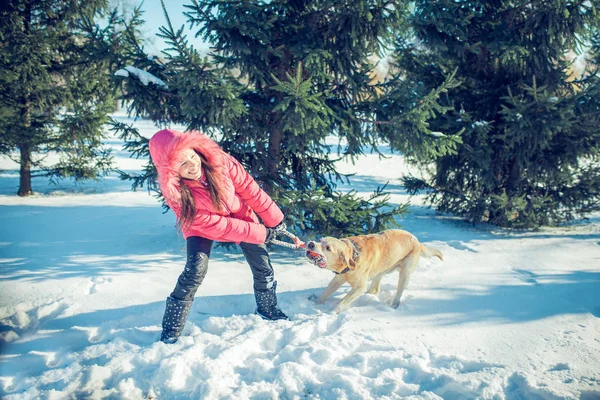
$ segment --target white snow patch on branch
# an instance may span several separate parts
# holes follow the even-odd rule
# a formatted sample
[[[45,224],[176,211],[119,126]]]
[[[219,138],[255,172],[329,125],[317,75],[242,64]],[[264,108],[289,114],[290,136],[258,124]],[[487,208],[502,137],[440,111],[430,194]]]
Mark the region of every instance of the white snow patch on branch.
[[[161,87],[168,88],[168,86],[165,82],[148,72],[140,69],[133,66],[127,66],[123,69],[119,70],[114,73],[115,76],[120,76],[127,77],[131,75],[136,76],[146,87],[150,83],[154,84]]]

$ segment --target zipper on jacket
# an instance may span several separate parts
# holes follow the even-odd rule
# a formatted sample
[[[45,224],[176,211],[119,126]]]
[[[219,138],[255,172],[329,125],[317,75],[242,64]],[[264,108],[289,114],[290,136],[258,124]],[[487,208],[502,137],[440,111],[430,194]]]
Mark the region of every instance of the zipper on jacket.
[[[235,216],[233,214],[227,205],[223,200],[220,200],[221,204],[225,207],[226,210],[232,218],[233,217]]]

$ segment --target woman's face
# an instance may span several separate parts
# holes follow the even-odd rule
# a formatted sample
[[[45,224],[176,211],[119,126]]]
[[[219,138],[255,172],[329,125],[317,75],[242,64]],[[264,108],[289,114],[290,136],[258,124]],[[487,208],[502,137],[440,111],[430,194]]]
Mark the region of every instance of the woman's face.
[[[183,152],[184,158],[179,170],[179,175],[183,178],[193,180],[199,179],[202,175],[202,171],[201,167],[202,163],[200,158],[196,152],[192,149],[188,149]]]

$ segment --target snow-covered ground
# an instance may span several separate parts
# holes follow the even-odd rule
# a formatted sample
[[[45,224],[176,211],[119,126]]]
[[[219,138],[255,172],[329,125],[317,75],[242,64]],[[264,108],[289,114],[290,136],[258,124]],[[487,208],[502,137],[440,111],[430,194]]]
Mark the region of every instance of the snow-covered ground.
[[[337,316],[329,310],[350,288],[344,287],[322,306],[307,299],[323,290],[333,275],[306,262],[301,253],[281,248],[272,251],[281,305],[291,321],[267,322],[255,316],[250,269],[239,251],[214,248],[207,276],[198,293],[182,339],[173,346],[158,342],[164,303],[185,263],[185,243],[175,230],[173,213],[163,214],[159,202],[145,191],[131,192],[128,184],[111,175],[102,181],[75,184],[66,180],[55,187],[40,179],[33,180],[36,196],[18,199],[16,165],[5,158],[0,163],[0,247],[0,396],[4,399],[495,399],[600,399],[600,215],[568,227],[525,233],[513,233],[469,225],[422,206],[422,197],[411,198],[410,214],[399,222],[423,242],[442,251],[446,260],[422,259],[397,310],[389,308],[395,290],[396,276],[386,276],[379,295],[364,295],[347,311]],[[399,183],[399,175],[408,168],[397,154],[381,161],[374,155],[365,155],[354,165],[340,162],[340,171],[357,173],[348,187],[367,194],[388,181],[394,203],[409,200]],[[129,159],[117,139],[109,140],[120,169],[135,171],[143,162]],[[151,124],[143,121],[136,122],[148,137],[155,131]]]

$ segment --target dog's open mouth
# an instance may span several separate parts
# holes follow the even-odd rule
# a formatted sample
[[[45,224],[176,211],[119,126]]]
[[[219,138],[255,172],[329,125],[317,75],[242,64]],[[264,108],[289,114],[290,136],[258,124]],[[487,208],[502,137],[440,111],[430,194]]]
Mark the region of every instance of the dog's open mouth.
[[[318,253],[314,252],[310,250],[307,250],[306,253],[307,258],[309,258],[314,264],[320,268],[326,268],[327,265],[326,260],[324,256]]]

